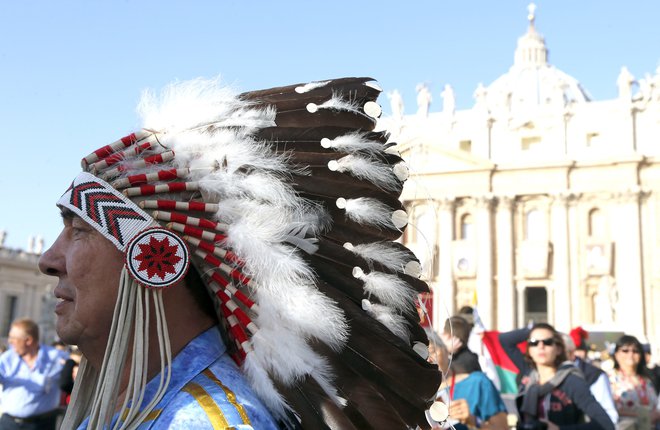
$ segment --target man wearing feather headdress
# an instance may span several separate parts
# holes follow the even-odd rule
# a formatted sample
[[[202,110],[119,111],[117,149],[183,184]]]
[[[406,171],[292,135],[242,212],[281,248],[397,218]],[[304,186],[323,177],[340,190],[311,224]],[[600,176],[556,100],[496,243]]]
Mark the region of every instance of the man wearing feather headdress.
[[[323,428],[344,429],[429,427],[428,409],[441,379],[437,368],[425,362],[428,342],[415,314],[414,297],[429,288],[419,278],[419,263],[409,250],[396,242],[406,224],[406,215],[398,198],[408,172],[384,133],[372,132],[381,108],[374,102],[381,90],[369,78],[346,78],[237,94],[211,80],[198,80],[170,85],[159,97],[147,92],[139,105],[144,128],[82,158],[83,169],[58,201],[64,224],[62,234],[40,260],[40,270],[60,279],[55,291],[58,335],[68,343],[77,344],[84,356],[63,428],[259,428]]]

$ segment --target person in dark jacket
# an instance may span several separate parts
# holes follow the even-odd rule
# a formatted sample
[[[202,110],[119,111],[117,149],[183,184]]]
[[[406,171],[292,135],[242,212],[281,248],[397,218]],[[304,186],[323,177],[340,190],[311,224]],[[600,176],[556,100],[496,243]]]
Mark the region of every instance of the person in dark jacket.
[[[519,428],[532,429],[546,428],[550,430],[593,430],[597,429],[614,430],[614,425],[605,411],[598,403],[589,390],[589,386],[579,369],[567,360],[566,349],[561,335],[550,324],[540,323],[535,325],[530,329],[522,329],[499,334],[501,345],[515,365],[519,368],[522,374],[520,392],[517,402],[520,416]],[[527,344],[524,355],[516,345],[526,340]],[[585,422],[587,416],[589,421]]]
[[[78,349],[74,347],[68,359],[65,361],[59,382],[60,389],[65,396],[64,401],[65,406],[69,404],[71,394],[73,390],[74,382],[79,368],[80,360],[82,355]]]

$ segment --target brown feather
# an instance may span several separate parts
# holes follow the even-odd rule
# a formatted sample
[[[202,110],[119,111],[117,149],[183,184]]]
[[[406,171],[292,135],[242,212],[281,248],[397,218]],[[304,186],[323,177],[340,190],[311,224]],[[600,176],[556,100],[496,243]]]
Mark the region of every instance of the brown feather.
[[[353,128],[334,126],[323,126],[321,127],[312,128],[304,127],[300,128],[296,127],[272,127],[261,129],[256,133],[255,137],[277,144],[280,142],[304,142],[318,145],[320,148],[320,141],[324,138],[333,139],[340,136],[355,132]],[[367,139],[381,143],[385,145],[389,137],[388,132],[383,131],[379,132],[366,132],[365,137]]]
[[[323,127],[327,126],[344,127],[350,127],[356,130],[360,130],[369,131],[373,129],[376,123],[374,119],[362,113],[342,110],[324,109],[319,109],[316,113],[311,113],[305,108],[300,109],[285,111],[278,111],[276,115],[275,121],[278,126],[287,127]]]
[[[248,92],[241,94],[240,98],[244,100],[249,100],[264,104],[274,104],[280,109],[288,102],[315,102],[315,100],[326,100],[334,93],[338,92],[345,95],[348,94],[356,98],[362,98],[372,100],[376,100],[381,91],[364,83],[376,81],[371,78],[365,77],[363,78],[344,78],[328,80],[328,84],[313,89],[303,93],[296,92],[296,88],[306,85],[308,83],[304,83]]]
[[[399,415],[405,418],[408,424],[416,423],[421,426],[426,426],[424,411],[429,407],[442,380],[442,376],[436,366],[427,362],[413,351],[411,347],[390,332],[381,324],[369,316],[356,304],[345,297],[343,293],[321,282],[319,286],[324,293],[338,302],[351,322],[350,335],[347,345],[338,356],[356,373],[370,382],[373,387],[386,398]]]

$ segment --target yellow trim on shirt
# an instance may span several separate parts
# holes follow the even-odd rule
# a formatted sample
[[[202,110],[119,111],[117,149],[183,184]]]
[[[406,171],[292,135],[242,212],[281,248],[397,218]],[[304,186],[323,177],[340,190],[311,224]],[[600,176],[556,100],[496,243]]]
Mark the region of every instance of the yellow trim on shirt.
[[[210,369],[206,368],[202,373],[216,384],[221,387],[225,394],[227,398],[234,406],[237,410],[243,421],[243,424],[251,425],[251,423],[244,406],[237,401],[236,395],[217,378]]]
[[[190,381],[182,390],[193,396],[205,412],[214,430],[225,430],[229,425],[222,411],[207,391],[198,384]]]
[[[162,411],[162,409],[158,409],[156,410],[152,410],[145,418],[142,422],[144,423],[150,421],[154,420],[159,417]]]
[[[146,416],[141,423],[145,423],[149,421],[156,420],[154,419],[158,418],[162,411],[162,409],[155,409],[150,412]],[[127,407],[123,412],[120,420],[125,421],[129,413],[131,407]]]

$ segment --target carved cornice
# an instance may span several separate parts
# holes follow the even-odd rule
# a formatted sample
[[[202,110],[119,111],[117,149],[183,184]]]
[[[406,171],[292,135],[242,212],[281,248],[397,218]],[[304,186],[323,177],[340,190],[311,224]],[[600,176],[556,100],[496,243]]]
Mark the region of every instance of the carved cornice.
[[[443,211],[453,211],[455,207],[456,203],[456,197],[452,195],[445,195],[440,197],[434,200],[437,203],[439,210]]]
[[[496,196],[497,204],[497,210],[507,210],[512,211],[516,203],[516,196],[508,194],[506,195],[500,195]]]
[[[560,204],[567,207],[572,207],[578,204],[582,197],[582,193],[571,191],[563,191],[551,195],[553,203]]]
[[[637,203],[642,202],[648,199],[652,195],[652,190],[638,186],[634,186],[623,190],[616,191],[611,193],[611,197],[616,203],[620,204],[624,204]]]
[[[496,196],[492,193],[488,193],[480,196],[475,196],[474,200],[476,209],[485,209],[490,210],[493,206],[497,200]]]

